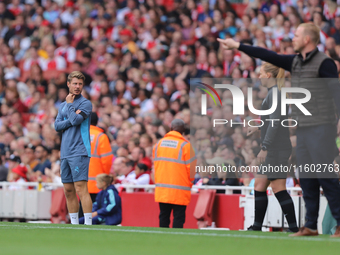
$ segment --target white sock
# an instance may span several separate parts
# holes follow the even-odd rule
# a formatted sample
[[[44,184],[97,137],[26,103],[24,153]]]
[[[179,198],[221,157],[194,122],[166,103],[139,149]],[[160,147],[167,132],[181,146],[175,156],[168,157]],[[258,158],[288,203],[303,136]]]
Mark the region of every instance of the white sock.
[[[92,213],[84,213],[84,217],[85,221],[84,224],[87,225],[92,225]]]
[[[69,213],[70,218],[71,220],[71,224],[79,224],[79,220],[78,213]]]

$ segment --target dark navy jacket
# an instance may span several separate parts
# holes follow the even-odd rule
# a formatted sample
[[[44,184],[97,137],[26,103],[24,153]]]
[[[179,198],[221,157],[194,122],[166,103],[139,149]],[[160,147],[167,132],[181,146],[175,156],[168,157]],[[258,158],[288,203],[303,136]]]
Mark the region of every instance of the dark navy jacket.
[[[110,185],[106,190],[103,190],[99,192],[96,198],[96,202],[92,204],[94,205],[92,210],[93,212],[97,211],[98,215],[98,220],[101,222],[105,222],[106,225],[116,225],[120,224],[122,220],[121,199],[116,188],[115,189],[114,185]]]

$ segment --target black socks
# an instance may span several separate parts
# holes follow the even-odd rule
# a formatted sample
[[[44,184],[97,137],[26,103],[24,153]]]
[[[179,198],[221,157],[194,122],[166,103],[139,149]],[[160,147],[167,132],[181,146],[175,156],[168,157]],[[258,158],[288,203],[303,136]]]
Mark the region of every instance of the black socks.
[[[253,226],[253,230],[261,230],[263,222],[267,208],[268,203],[268,199],[266,191],[262,192],[256,191],[255,189],[255,217]]]
[[[275,195],[280,204],[280,205],[289,225],[289,229],[293,232],[297,232],[298,230],[297,224],[296,221],[294,205],[292,200],[291,197],[286,190],[285,190],[275,193]],[[254,223],[252,227],[253,230],[261,230],[262,228],[263,221],[266,213],[268,203],[268,199],[266,191],[264,192],[255,191],[255,216]]]
[[[293,232],[297,232],[298,230],[297,224],[296,221],[294,205],[291,197],[288,193],[287,190],[282,190],[282,191],[275,193],[275,195],[280,204],[281,207],[284,214],[289,225],[289,229]]]

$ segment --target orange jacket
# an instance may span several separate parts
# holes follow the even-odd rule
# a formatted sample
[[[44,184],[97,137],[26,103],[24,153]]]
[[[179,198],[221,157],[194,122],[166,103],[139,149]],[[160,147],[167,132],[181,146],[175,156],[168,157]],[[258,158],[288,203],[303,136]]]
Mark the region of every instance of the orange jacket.
[[[196,159],[195,154],[189,142],[177,131],[171,131],[153,147],[153,157],[155,173],[155,182],[156,186],[155,191],[155,201],[157,202],[174,204],[179,205],[188,205],[190,201],[192,182],[194,179],[194,171],[196,163]],[[190,177],[190,171],[192,174]]]
[[[101,128],[91,125],[90,128],[91,152],[91,157],[89,165],[89,174],[88,187],[89,193],[93,193],[97,194],[100,190],[96,187],[96,176],[103,173],[109,174],[112,165],[113,155],[111,146],[108,138]]]

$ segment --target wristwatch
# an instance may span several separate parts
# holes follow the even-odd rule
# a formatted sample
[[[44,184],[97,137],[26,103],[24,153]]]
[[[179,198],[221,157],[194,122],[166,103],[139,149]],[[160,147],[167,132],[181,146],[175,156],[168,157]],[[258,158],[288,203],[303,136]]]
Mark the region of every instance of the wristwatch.
[[[261,148],[263,151],[267,151],[267,147],[264,145],[263,144]]]

